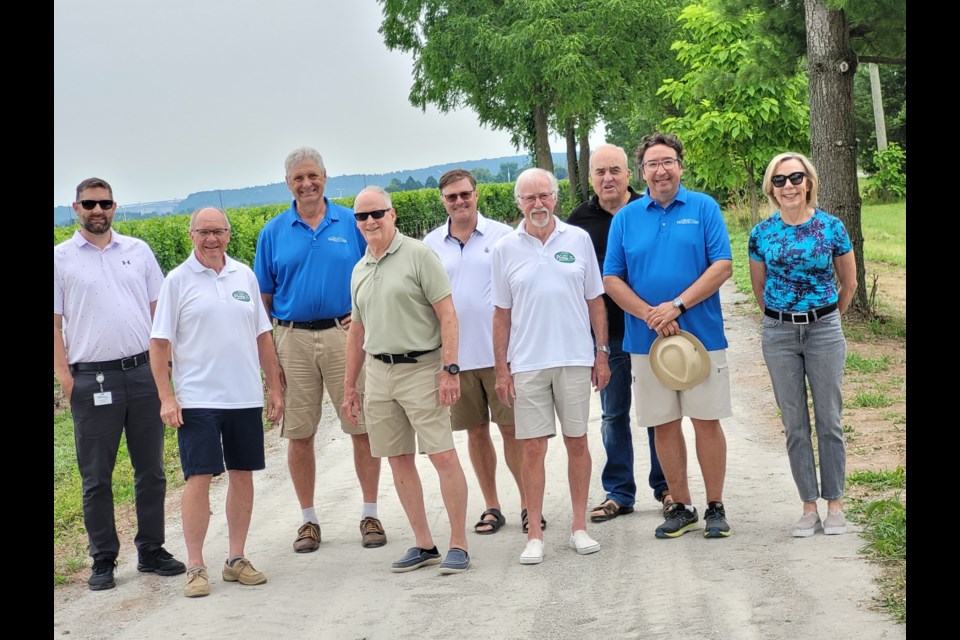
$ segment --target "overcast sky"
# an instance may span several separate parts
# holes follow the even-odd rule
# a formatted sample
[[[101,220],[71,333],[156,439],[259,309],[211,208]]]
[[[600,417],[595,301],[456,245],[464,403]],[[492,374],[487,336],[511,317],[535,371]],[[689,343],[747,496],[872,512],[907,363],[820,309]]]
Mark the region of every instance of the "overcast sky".
[[[183,198],[195,191],[249,187],[283,181],[283,159],[294,147],[315,146],[323,155],[329,174],[381,173],[442,163],[518,154],[506,133],[481,127],[472,111],[442,114],[429,107],[426,113],[408,104],[413,59],[405,53],[388,51],[379,32],[382,5],[371,0],[54,0],[54,206],[72,203],[76,183],[95,175],[110,182],[120,204]],[[564,143],[556,138],[552,150],[563,151]],[[602,132],[593,136],[594,144],[602,141]]]

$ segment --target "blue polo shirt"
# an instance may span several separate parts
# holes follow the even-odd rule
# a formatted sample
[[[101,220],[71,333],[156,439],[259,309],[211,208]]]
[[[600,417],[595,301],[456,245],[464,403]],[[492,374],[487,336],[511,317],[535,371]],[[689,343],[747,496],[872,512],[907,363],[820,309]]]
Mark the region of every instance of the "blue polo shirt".
[[[357,227],[352,210],[331,202],[324,196],[327,209],[323,220],[314,231],[299,217],[295,200],[289,209],[266,223],[260,233],[254,263],[254,270],[262,293],[273,295],[272,315],[279,320],[302,322],[340,317],[351,311],[350,279],[353,268],[365,252],[367,244]]]
[[[681,185],[674,200],[665,208],[650,197],[648,189],[642,198],[629,203],[612,219],[602,274],[621,277],[638,296],[652,306],[673,300],[702,275],[711,264],[718,260],[732,260],[729,236],[719,206],[715,200],[706,194],[687,190]],[[719,291],[692,307],[678,318],[680,328],[696,335],[709,351],[727,348],[727,342],[724,334]],[[623,348],[630,353],[647,354],[657,334],[637,317],[627,312]]]

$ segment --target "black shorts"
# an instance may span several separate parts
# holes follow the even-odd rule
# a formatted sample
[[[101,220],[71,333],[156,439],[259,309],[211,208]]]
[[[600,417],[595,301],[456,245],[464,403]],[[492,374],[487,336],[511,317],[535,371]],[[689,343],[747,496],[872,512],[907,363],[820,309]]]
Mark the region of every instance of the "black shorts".
[[[225,470],[255,471],[265,469],[264,436],[261,407],[241,409],[182,409],[183,425],[177,430],[181,464],[185,480],[193,475],[221,475]]]

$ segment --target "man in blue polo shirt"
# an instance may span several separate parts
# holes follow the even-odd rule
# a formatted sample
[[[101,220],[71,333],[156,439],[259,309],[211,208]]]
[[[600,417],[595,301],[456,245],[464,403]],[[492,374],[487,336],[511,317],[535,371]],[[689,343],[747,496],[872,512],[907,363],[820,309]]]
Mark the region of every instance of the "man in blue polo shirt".
[[[695,429],[697,455],[703,476],[708,506],[704,516],[704,537],[721,538],[731,535],[722,500],[726,461],[726,442],[719,419],[732,415],[719,287],[732,275],[732,257],[729,238],[718,204],[708,195],[684,189],[679,182],[683,172],[683,148],[676,136],[657,133],[644,137],[635,151],[635,160],[648,187],[643,197],[623,207],[611,224],[603,272],[606,293],[627,313],[623,349],[631,354],[639,426],[654,426],[656,450],[674,502],[665,511],[666,521],[654,531],[658,538],[674,538],[700,526],[696,509],[692,507],[687,475],[687,452],[680,421],[689,416]],[[652,370],[650,351],[656,337],[677,335],[682,330],[694,335],[704,345],[711,363],[705,380],[681,390],[666,386]]]
[[[277,321],[274,338],[285,386],[285,406],[281,434],[288,439],[288,466],[303,515],[294,545],[296,553],[312,552],[319,548],[321,533],[314,502],[316,470],[314,440],[321,416],[324,387],[340,420],[342,430],[351,436],[356,470],[363,497],[360,527],[363,547],[380,547],[387,541],[376,510],[381,460],[372,457],[363,415],[359,416],[355,426],[342,415],[346,338],[351,313],[350,278],[354,266],[366,250],[366,242],[357,228],[352,211],[329,201],[323,194],[327,177],[321,155],[315,149],[304,147],[292,151],[285,160],[286,183],[295,200],[289,209],[267,223],[259,236],[254,267],[265,307]],[[357,385],[362,392],[363,378],[362,371]]]

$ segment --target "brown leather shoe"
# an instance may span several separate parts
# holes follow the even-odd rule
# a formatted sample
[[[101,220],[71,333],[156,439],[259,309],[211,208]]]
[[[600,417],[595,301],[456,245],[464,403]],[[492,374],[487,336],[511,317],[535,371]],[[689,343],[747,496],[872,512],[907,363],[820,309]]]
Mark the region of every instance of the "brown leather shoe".
[[[319,525],[311,522],[307,522],[298,529],[298,536],[293,545],[295,552],[304,553],[316,551],[319,547],[321,539],[321,531]]]
[[[362,546],[368,548],[384,546],[387,540],[383,526],[379,520],[370,516],[361,520],[360,529],[362,536]]]

